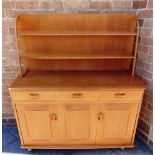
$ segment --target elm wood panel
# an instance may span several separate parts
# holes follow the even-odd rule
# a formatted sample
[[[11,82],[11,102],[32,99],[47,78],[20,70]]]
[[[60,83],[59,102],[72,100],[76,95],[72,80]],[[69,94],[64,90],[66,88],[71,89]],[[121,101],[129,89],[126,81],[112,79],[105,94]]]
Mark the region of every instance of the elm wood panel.
[[[138,109],[139,102],[121,103],[117,102],[119,103],[107,102],[109,103],[99,103],[98,111],[99,117],[100,118],[97,123],[96,140],[96,144],[116,145],[131,145],[132,141],[132,137],[134,129],[135,122],[137,111],[137,107]]]
[[[31,102],[27,103],[27,102],[20,104],[15,104],[19,121],[20,127],[21,132],[23,137],[23,141],[24,145],[33,145],[38,146],[40,145],[45,146],[51,144],[59,144],[60,142],[60,122],[59,120],[55,120],[54,115],[59,113],[59,105],[43,103],[34,104]]]
[[[30,89],[34,90],[35,89],[39,90],[37,89],[43,90],[41,89],[54,90],[74,90],[72,91],[79,90],[96,90],[119,89],[131,89],[131,90],[135,89],[140,90],[145,88],[145,86],[143,82],[137,77],[132,77],[129,73],[120,71],[68,71],[55,71],[50,72],[36,71],[30,71],[23,77],[17,77],[10,87],[10,89],[20,89],[18,90],[26,89]]]
[[[133,41],[134,37],[132,36],[82,36],[71,36],[67,37],[63,36],[52,36],[54,37],[48,36],[42,36],[44,37],[36,36],[21,36],[19,42],[20,43],[21,55],[26,54],[30,55],[31,53],[34,54],[49,54],[50,57],[53,54],[82,54],[80,53],[87,54],[97,54],[95,53],[104,54],[115,54],[119,53],[126,54],[130,54],[132,53]]]
[[[96,122],[97,116],[96,118],[97,112],[97,102],[91,102],[87,103],[83,102],[77,102],[73,104],[70,102],[61,102],[61,108],[62,108],[60,112],[61,116],[61,130],[62,134],[61,141],[64,145],[71,144],[71,145],[74,144],[95,144],[96,130]]]
[[[31,59],[26,59],[28,60],[24,60],[25,65],[26,63],[26,68],[30,69],[28,70],[52,71],[63,71],[86,70],[128,70],[130,65],[130,59],[108,59],[100,60],[102,59],[97,60],[93,60],[89,59],[87,60],[81,59],[83,60],[78,59],[74,60],[69,59],[57,60],[49,60]]]
[[[29,15],[21,15],[17,17],[17,30],[18,32],[29,31],[39,32],[45,30],[50,32],[73,31],[71,32],[84,31],[111,31],[124,31],[135,32],[136,23],[137,19],[137,16],[133,15],[117,14],[111,14],[113,13],[107,14],[108,13],[104,14],[49,14]]]

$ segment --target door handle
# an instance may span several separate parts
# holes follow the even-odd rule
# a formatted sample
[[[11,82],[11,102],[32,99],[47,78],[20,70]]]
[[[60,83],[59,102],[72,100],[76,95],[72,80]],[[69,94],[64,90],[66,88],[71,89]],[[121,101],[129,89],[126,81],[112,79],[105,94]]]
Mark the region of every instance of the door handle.
[[[57,120],[57,114],[55,113],[51,113],[51,119],[53,120]]]
[[[101,112],[97,114],[97,119],[99,120],[103,120],[103,113]]]

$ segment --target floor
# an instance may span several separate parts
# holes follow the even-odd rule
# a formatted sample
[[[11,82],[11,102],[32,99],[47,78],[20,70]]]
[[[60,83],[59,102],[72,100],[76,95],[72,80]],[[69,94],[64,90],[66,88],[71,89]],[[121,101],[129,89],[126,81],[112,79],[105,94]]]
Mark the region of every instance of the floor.
[[[119,149],[110,149],[86,150],[33,150],[30,152],[26,151],[28,150],[22,149],[20,147],[20,141],[18,131],[16,126],[3,126],[2,131],[2,148],[3,154],[15,154],[19,155],[24,154],[29,154],[48,155],[89,155],[87,154],[92,155],[151,155],[153,154],[147,146],[142,142],[138,139],[136,139],[136,147],[131,149],[127,149],[123,150]]]

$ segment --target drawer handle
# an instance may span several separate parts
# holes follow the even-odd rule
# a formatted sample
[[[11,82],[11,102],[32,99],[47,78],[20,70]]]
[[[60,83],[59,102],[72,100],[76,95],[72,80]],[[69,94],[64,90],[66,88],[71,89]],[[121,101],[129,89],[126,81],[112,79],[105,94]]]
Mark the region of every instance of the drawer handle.
[[[75,97],[80,97],[84,94],[78,93],[73,93],[72,96]]]
[[[52,121],[53,120],[57,120],[57,114],[56,113],[52,113],[51,116]]]
[[[38,96],[40,95],[36,93],[32,93],[28,95],[34,96]]]
[[[125,93],[116,93],[115,95],[116,97],[120,97],[125,96]]]
[[[99,120],[103,120],[103,113],[101,112],[97,114],[97,119]]]

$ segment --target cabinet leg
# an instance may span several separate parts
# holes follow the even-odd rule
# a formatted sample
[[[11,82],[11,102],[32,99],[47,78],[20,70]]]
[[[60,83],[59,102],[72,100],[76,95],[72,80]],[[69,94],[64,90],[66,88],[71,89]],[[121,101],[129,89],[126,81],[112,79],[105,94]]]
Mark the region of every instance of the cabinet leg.
[[[33,150],[32,149],[28,149],[29,152]]]
[[[122,150],[126,149],[122,147],[121,150]]]

